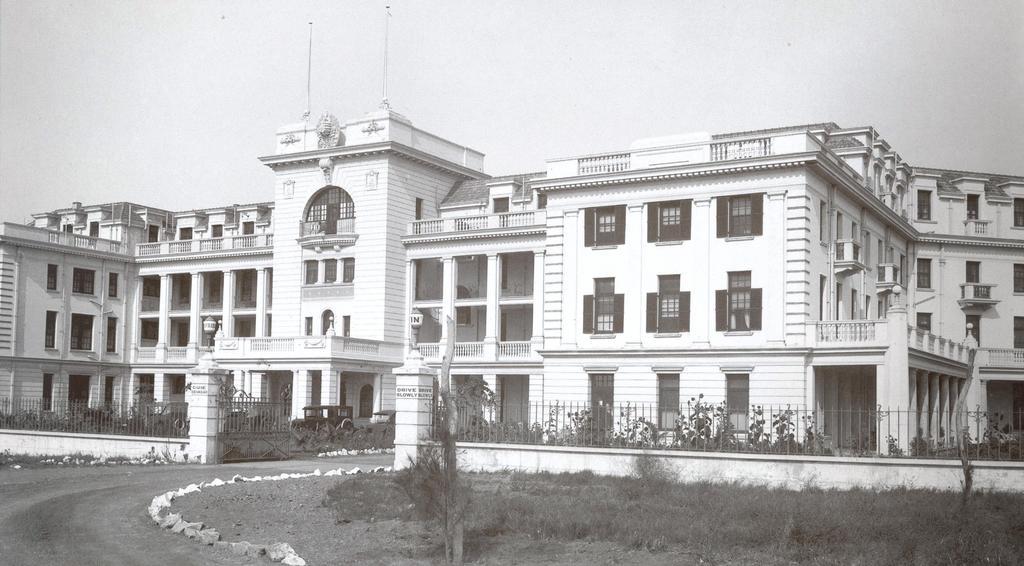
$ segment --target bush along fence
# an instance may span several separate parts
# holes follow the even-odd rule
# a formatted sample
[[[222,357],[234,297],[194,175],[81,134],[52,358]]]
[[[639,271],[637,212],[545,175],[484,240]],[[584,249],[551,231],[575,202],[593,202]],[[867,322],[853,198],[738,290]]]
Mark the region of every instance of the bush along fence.
[[[170,438],[187,438],[189,434],[188,403],[156,403],[134,406],[126,410],[108,406],[91,406],[85,401],[69,401],[55,408],[50,400],[41,398],[0,398],[0,429],[73,433],[119,435]]]
[[[779,406],[755,405],[748,408],[729,407],[726,403],[710,403],[701,396],[675,407],[638,403],[596,405],[589,402],[532,403],[512,408],[472,403],[459,403],[457,442],[501,443],[585,447],[610,447],[746,453],[835,456],[878,456],[928,458],[958,458],[956,430],[966,427],[968,458],[987,460],[1024,460],[1024,411],[1010,415],[972,410],[958,416],[950,409],[928,412],[900,409],[868,408],[856,409],[814,410],[792,405]],[[434,405],[432,438],[439,439],[438,417],[444,406]]]

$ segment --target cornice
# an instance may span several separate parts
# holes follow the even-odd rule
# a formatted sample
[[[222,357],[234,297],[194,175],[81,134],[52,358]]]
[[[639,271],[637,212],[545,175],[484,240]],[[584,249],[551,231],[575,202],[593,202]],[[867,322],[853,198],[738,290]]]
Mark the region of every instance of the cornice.
[[[61,253],[68,253],[97,259],[110,260],[112,259],[129,263],[134,262],[134,256],[127,254],[121,254],[114,252],[106,252],[73,246],[29,240],[7,236],[2,236],[0,239],[0,244],[8,244],[23,247]]]
[[[1005,239],[970,236],[960,236],[948,234],[921,234],[917,237],[919,242],[928,243],[948,244],[959,245],[973,245],[989,247],[994,247],[1024,249],[1024,240]]]
[[[402,236],[402,243],[407,244],[432,243],[477,239],[484,238],[491,239],[529,235],[546,235],[546,226],[540,225],[532,227],[526,227],[519,229],[503,229],[483,230],[468,232],[453,232],[425,235],[410,235]]]
[[[302,152],[264,156],[257,158],[265,165],[273,169],[281,166],[308,163],[316,163],[323,158],[347,159],[389,153],[438,169],[453,173],[471,179],[480,179],[489,177],[484,173],[427,153],[395,141],[388,141],[348,147],[344,146],[320,149]]]
[[[206,252],[190,253],[178,255],[168,255],[135,257],[133,262],[141,264],[147,264],[165,262],[174,262],[187,260],[191,261],[196,260],[220,258],[241,257],[264,255],[273,255],[273,247],[265,247],[267,248],[245,249],[237,249]]]

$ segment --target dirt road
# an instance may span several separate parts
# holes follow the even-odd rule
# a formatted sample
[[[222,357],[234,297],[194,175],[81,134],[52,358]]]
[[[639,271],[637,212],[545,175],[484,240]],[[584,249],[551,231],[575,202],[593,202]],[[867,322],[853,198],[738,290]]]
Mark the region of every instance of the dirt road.
[[[358,466],[364,469],[392,465],[393,455],[355,456],[225,465],[125,466],[0,470],[0,565],[24,566],[31,565],[221,565],[250,564],[252,560],[200,545],[156,527],[145,511],[152,497],[163,492],[218,477],[228,479],[234,475],[268,475]]]

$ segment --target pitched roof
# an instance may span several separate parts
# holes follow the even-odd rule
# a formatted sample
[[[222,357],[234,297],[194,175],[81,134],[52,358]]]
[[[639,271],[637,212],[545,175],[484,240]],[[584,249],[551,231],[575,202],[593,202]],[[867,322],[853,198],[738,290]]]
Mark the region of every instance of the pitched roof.
[[[463,206],[476,204],[483,205],[487,203],[489,196],[489,186],[493,184],[508,181],[518,182],[521,186],[516,191],[515,198],[520,198],[533,188],[528,186],[528,181],[546,176],[546,172],[534,172],[479,179],[464,180],[454,185],[440,205],[446,207]]]
[[[830,137],[826,143],[826,147],[830,149],[840,149],[856,147],[864,147],[864,144],[852,136],[838,136],[834,137]]]
[[[958,196],[964,193],[952,185],[952,181],[958,178],[967,176],[985,178],[984,184],[986,198],[1009,198],[1010,196],[998,185],[1009,181],[1024,182],[1024,177],[1018,176],[986,173],[958,170],[921,167],[914,167],[915,172],[934,174],[939,176],[937,183],[937,192],[941,195]]]

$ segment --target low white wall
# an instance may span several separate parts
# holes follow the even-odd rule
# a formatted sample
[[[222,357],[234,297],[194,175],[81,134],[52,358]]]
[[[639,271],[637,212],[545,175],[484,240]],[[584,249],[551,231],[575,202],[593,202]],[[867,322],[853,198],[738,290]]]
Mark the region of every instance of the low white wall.
[[[175,461],[185,460],[183,455],[189,444],[189,438],[166,438],[131,436],[31,431],[0,429],[0,451],[9,450],[13,453],[41,456],[52,456],[77,454],[112,457],[142,457],[152,452]]]
[[[477,471],[576,472],[588,470],[601,475],[623,476],[631,474],[636,456],[643,455],[661,460],[675,470],[681,482],[737,483],[778,487],[798,490],[810,487],[829,489],[848,489],[852,488],[887,489],[902,487],[957,491],[961,490],[962,474],[959,461],[900,458],[867,458],[710,453],[653,450],[469,443],[458,443],[460,468]],[[1024,462],[1002,462],[974,461],[974,488],[979,489],[1024,493]]]

